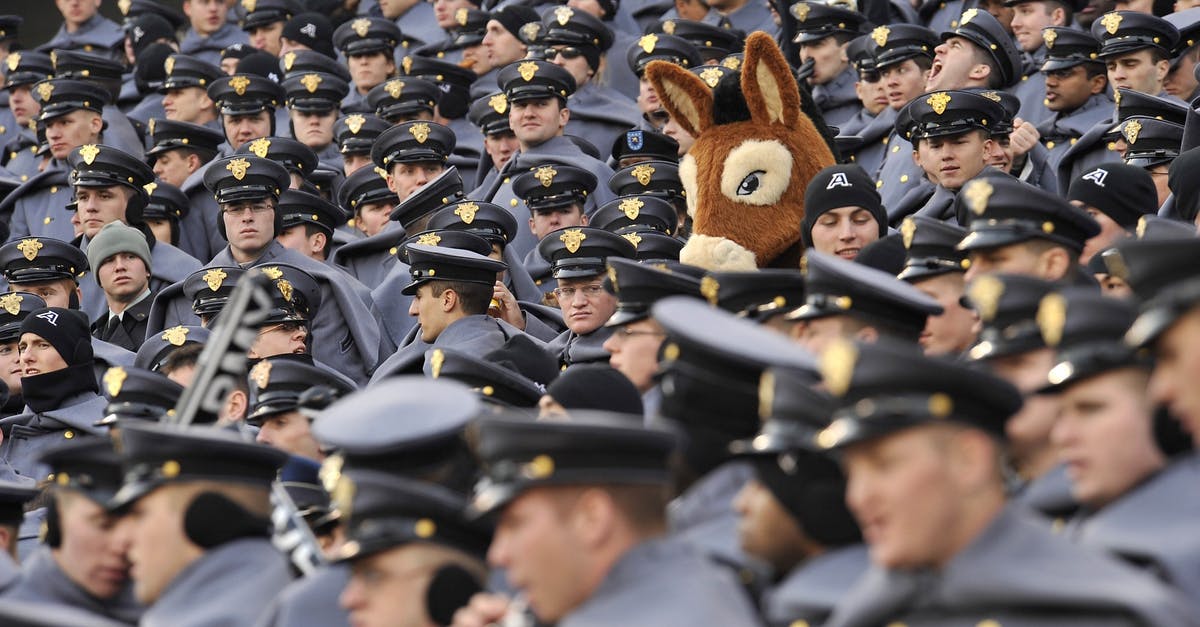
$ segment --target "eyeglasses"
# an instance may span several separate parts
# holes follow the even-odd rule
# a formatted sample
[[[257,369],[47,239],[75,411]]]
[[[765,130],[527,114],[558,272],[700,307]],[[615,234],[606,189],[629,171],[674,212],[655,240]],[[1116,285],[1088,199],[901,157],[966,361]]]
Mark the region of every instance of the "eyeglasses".
[[[244,215],[247,210],[254,214],[262,214],[275,209],[270,203],[254,203],[252,204],[243,204],[229,205],[224,208],[224,212],[234,217]]]
[[[542,52],[546,61],[553,61],[559,54],[566,60],[570,60],[578,58],[585,54],[580,48],[572,46],[563,46],[561,47],[553,47],[547,48]]]
[[[636,330],[625,327],[621,327],[613,332],[612,337],[619,338],[623,340],[639,336],[665,337],[667,333],[659,331]]]
[[[588,299],[593,299],[605,292],[602,284],[589,284],[581,287],[565,287],[555,288],[553,291],[560,302],[570,302],[580,291]]]

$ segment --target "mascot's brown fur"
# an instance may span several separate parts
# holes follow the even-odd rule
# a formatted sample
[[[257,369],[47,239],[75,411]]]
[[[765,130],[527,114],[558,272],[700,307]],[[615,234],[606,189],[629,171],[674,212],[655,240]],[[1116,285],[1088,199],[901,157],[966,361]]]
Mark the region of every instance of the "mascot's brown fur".
[[[804,192],[811,178],[822,169],[835,163],[834,155],[811,119],[802,112],[799,87],[780,49],[769,35],[759,31],[748,36],[739,84],[750,119],[721,122],[722,112],[715,109],[713,92],[698,76],[679,66],[658,60],[649,64],[646,73],[668,113],[696,140],[680,164],[680,175],[688,198],[688,211],[693,220],[693,232],[680,257],[682,262],[712,270],[743,271],[770,266],[797,267],[800,250],[800,231],[804,210]]]

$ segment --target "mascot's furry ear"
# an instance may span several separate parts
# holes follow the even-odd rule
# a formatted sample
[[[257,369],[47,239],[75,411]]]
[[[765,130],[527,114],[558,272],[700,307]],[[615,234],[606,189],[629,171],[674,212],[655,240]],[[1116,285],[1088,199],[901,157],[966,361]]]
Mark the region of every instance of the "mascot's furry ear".
[[[680,66],[664,61],[653,61],[646,67],[646,75],[651,82],[663,106],[675,121],[693,137],[697,137],[705,130],[713,125],[713,102],[712,91],[701,78]]]
[[[773,39],[761,32],[755,32],[748,37],[745,48],[746,52],[741,78],[741,86],[754,123],[764,125],[778,124],[794,129],[800,116],[801,104],[798,85],[785,58]]]

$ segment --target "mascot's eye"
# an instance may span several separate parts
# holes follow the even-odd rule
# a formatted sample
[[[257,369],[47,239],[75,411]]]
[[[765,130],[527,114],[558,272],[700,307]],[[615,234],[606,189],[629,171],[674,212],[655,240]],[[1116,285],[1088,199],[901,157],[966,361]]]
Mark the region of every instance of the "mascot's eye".
[[[766,172],[762,170],[756,170],[745,177],[738,186],[736,193],[739,196],[748,196],[757,191],[762,181],[762,177]]]

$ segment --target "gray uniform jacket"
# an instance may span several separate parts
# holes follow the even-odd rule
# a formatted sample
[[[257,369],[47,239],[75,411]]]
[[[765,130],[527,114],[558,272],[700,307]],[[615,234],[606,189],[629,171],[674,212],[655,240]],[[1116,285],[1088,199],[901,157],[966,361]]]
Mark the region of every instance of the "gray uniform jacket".
[[[122,28],[114,22],[97,13],[72,33],[67,32],[65,24],[60,27],[53,38],[36,48],[37,51],[48,53],[56,49],[67,50],[81,50],[86,52],[109,56],[115,60],[124,61],[123,43],[125,34]]]
[[[32,177],[23,183],[0,202],[0,216],[10,215],[10,237],[49,237],[70,242],[75,236],[70,213],[65,206],[72,201],[72,192],[68,180],[68,172],[60,162],[54,160],[48,164],[46,170]]]
[[[117,620],[127,624],[136,624],[143,610],[133,599],[131,585],[127,585],[124,591],[112,600],[96,599],[68,577],[53,558],[50,547],[43,545],[23,564],[21,580],[0,595],[3,604],[14,601],[66,606],[93,614]]]
[[[839,127],[854,116],[863,108],[855,90],[855,84],[858,79],[857,71],[853,67],[848,65],[844,70],[827,83],[812,86],[812,95],[814,102],[821,112],[826,124]]]
[[[37,175],[41,159],[36,153],[36,142],[32,133],[27,129],[21,129],[19,133],[15,134],[5,145],[0,165],[2,165],[23,182]]]
[[[1037,124],[1041,143],[1048,149],[1047,167],[1052,175],[1056,177],[1059,164],[1068,150],[1078,142],[1089,130],[1100,122],[1113,119],[1114,103],[1105,93],[1091,96],[1081,107],[1067,113],[1059,112]]]
[[[564,132],[568,135],[584,138],[598,149],[601,161],[607,161],[611,155],[611,148],[618,137],[639,124],[642,120],[640,111],[634,101],[612,88],[598,85],[590,81],[569,97],[567,106],[570,111],[570,120],[567,124]],[[606,186],[607,179],[602,179],[599,186]]]
[[[1014,502],[1049,518],[1064,518],[1074,513],[1078,506],[1071,492],[1071,484],[1064,465],[1058,465],[1043,475],[1024,484],[1013,498]]]
[[[339,604],[339,596],[349,581],[350,569],[346,563],[324,566],[310,575],[292,582],[276,597],[271,607],[258,623],[256,627],[349,627],[349,615]]]
[[[210,36],[202,36],[193,29],[189,28],[180,44],[180,53],[194,57],[199,60],[219,66],[221,51],[225,48],[237,43],[248,43],[248,35],[235,24],[227,23]]]
[[[733,27],[747,34],[762,30],[776,39],[779,34],[779,28],[775,23],[767,3],[761,2],[747,1],[739,8],[723,16]]]
[[[394,20],[406,39],[414,40],[409,47],[413,48],[424,43],[436,41],[445,36],[445,32],[437,23],[432,2],[418,2]],[[397,66],[400,66],[403,58],[409,51],[402,46],[396,46],[396,58]]]
[[[1046,50],[1044,46],[1031,53],[1023,53],[1023,74],[1019,81],[1007,90],[1018,98],[1021,104],[1017,116],[1035,125],[1052,116],[1054,112],[1047,108],[1045,101],[1045,76],[1040,70],[1046,55]]]
[[[135,128],[128,117],[115,105],[106,105],[102,111],[102,118],[106,125],[103,134],[103,143],[112,146],[140,159],[144,156],[145,147],[143,138]]]
[[[799,565],[776,586],[763,595],[762,610],[769,626],[788,627],[800,620],[812,625],[823,624],[843,596],[866,571],[869,566],[868,551],[864,545],[857,544],[832,550],[811,558]]]
[[[49,474],[47,467],[37,461],[41,453],[51,446],[84,434],[104,435],[108,428],[92,426],[103,417],[107,403],[106,399],[93,392],[84,392],[64,400],[59,408],[38,414],[27,407],[23,413],[0,420],[0,427],[8,434],[0,446],[0,459],[4,463],[0,470],[0,479],[28,483],[33,483]]]
[[[1003,510],[983,533],[938,572],[893,571],[873,566],[844,598],[825,627],[877,626],[898,620],[911,627],[976,625],[985,620],[1009,627],[1067,625],[1132,625],[1155,626],[1195,625],[1197,620],[1183,600],[1163,585],[1125,565],[1103,555],[1083,549],[1054,534],[1016,507]]]
[[[668,538],[644,541],[628,550],[611,568],[600,585],[586,601],[557,623],[559,627],[610,627],[623,624],[662,627],[695,627],[705,625],[731,627],[759,625],[759,620],[747,597],[729,572],[712,564],[689,546]]]
[[[856,115],[841,126],[840,130],[842,135],[856,135],[862,138],[863,144],[849,156],[869,174],[878,171],[883,161],[887,147],[886,142],[894,127],[894,123],[897,112],[890,107],[886,107],[878,114],[872,117],[865,109],[861,109]]]
[[[910,142],[894,132],[887,137],[886,152],[879,170],[875,177],[883,206],[889,210],[893,207],[899,205],[901,199],[912,190],[923,183],[928,184],[923,171],[912,159],[913,146]]]
[[[453,322],[444,329],[432,343],[425,342],[416,334],[409,343],[400,348],[379,366],[371,379],[371,383],[393,376],[408,374],[419,374],[426,369],[425,353],[432,348],[448,348],[461,351],[479,357],[499,348],[512,337],[526,334],[515,327],[501,320],[485,315],[470,315]],[[537,344],[542,343],[531,337]]]
[[[745,461],[737,460],[724,463],[709,472],[672,501],[668,507],[668,519],[672,537],[693,546],[719,564],[729,567],[739,574],[747,573],[761,574],[762,566],[752,563],[740,546],[737,529],[738,516],[732,505],[735,496],[754,475],[753,467]]]
[[[290,567],[286,558],[275,549],[268,539],[242,538],[211,549],[177,575],[166,587],[159,598],[145,613],[140,623],[140,627],[226,627],[254,625],[275,597],[291,580]]]
[[[393,267],[399,263],[397,255],[399,245],[406,239],[407,234],[399,222],[389,221],[380,233],[348,242],[339,247],[328,260],[330,264],[339,268],[355,278],[369,289],[375,289],[388,277]]]
[[[150,288],[156,292],[170,285],[184,280],[191,274],[202,267],[201,262],[183,251],[167,243],[155,242],[151,252],[152,276]],[[93,268],[84,276],[78,279],[81,292],[81,309],[88,314],[89,320],[94,320],[107,313],[108,307],[104,292],[100,287]],[[86,253],[89,240],[85,237],[78,242],[79,247]]]
[[[577,364],[586,363],[608,363],[610,355],[602,346],[612,334],[613,328],[603,326],[587,334],[581,336],[570,330],[563,331],[555,338],[547,343],[547,348],[558,360],[561,366],[566,367]]]

